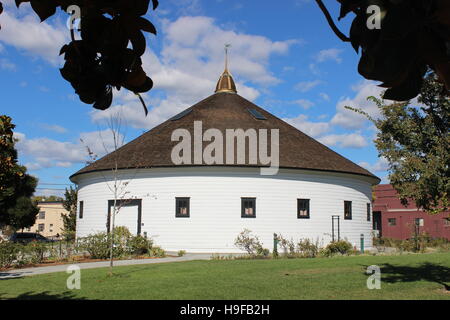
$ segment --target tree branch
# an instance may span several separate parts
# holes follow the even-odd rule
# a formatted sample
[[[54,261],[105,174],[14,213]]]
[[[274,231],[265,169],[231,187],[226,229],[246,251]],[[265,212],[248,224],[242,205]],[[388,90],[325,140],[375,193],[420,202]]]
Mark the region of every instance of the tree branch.
[[[350,42],[350,39],[339,30],[336,26],[331,16],[326,7],[323,3],[322,0],[316,0],[316,2],[324,14],[331,28],[337,36],[338,37],[344,42]]]

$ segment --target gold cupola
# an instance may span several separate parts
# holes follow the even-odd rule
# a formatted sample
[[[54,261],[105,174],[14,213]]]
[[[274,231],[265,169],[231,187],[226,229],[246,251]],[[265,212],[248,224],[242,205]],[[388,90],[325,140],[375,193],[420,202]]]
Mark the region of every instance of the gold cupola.
[[[235,83],[232,76],[228,70],[228,49],[231,45],[225,45],[225,69],[223,73],[220,77],[217,84],[215,92],[217,93],[222,92],[233,93],[237,93],[237,91]]]

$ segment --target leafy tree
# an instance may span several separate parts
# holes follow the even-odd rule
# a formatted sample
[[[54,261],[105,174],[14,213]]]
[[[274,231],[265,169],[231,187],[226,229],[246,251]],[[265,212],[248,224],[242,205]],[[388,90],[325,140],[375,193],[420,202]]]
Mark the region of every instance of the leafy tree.
[[[358,71],[364,78],[383,82],[380,86],[388,89],[384,95],[384,99],[400,101],[405,101],[416,97],[419,93],[428,68],[432,68],[449,91],[450,89],[450,27],[450,0],[337,0],[341,5],[339,20],[345,17],[348,13],[352,12],[356,15],[351,26],[349,38],[338,30],[322,0],[316,0],[326,17],[332,29],[342,41],[351,43],[357,53],[361,47],[361,57],[358,67]],[[377,11],[378,7],[380,11],[379,18],[379,26],[376,26]]]
[[[63,232],[68,240],[72,239],[76,230],[76,226],[77,204],[77,190],[71,187],[65,190],[65,197],[63,201],[63,206],[65,210],[69,212],[69,214],[63,214],[61,215],[64,224],[64,228]]]
[[[15,126],[12,122],[10,117],[1,114],[0,119],[0,224],[7,225],[17,229],[31,227],[35,222],[39,209],[31,199],[37,184],[37,179],[27,174],[25,166],[20,166],[17,161],[17,152],[14,146],[13,130]]]
[[[23,2],[30,2],[32,8],[40,18],[42,22],[55,14],[58,8],[73,14],[73,18],[70,32],[72,41],[61,48],[60,54],[64,54],[65,66],[60,70],[63,78],[71,83],[82,102],[92,104],[94,108],[104,110],[110,107],[113,99],[112,87],[119,90],[123,87],[135,93],[141,101],[147,115],[147,110],[144,102],[139,93],[146,92],[152,88],[153,82],[146,74],[142,67],[141,57],[144,53],[146,48],[146,40],[142,31],[156,34],[156,29],[153,24],[142,16],[146,14],[150,4],[150,0],[16,0],[17,8]],[[80,30],[81,39],[75,40],[74,18],[81,19]],[[158,5],[158,0],[151,0],[154,11]],[[0,14],[3,9],[0,2]],[[132,47],[127,47],[131,41]]]
[[[348,108],[364,114],[375,124],[379,131],[375,143],[380,155],[386,158],[389,163],[389,180],[399,193],[403,204],[407,204],[410,199],[414,200],[417,206],[431,213],[438,213],[449,208],[450,190],[450,98],[443,93],[443,86],[437,79],[435,73],[430,73],[425,79],[423,88],[418,98],[418,105],[407,102],[398,102],[391,104],[387,104],[382,100],[372,97],[367,98],[375,102],[378,106],[382,115],[380,119],[373,119],[366,113],[358,109]]]

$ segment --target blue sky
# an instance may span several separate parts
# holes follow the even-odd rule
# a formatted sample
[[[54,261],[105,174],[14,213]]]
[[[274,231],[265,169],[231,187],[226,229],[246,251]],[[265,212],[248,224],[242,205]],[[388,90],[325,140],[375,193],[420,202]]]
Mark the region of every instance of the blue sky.
[[[155,88],[144,96],[150,110],[149,116],[144,119],[142,108],[134,95],[121,90],[116,96],[112,108],[107,112],[94,111],[91,106],[80,103],[69,83],[62,79],[58,69],[63,63],[58,53],[61,46],[69,41],[69,32],[65,25],[67,16],[64,12],[41,24],[27,3],[17,10],[12,0],[4,1],[5,11],[0,17],[0,83],[2,102],[0,113],[11,116],[15,124],[19,159],[40,181],[38,194],[61,194],[61,188],[70,183],[68,177],[82,167],[87,159],[86,144],[100,156],[106,152],[101,140],[110,148],[110,137],[105,130],[105,120],[120,109],[127,123],[125,140],[129,141],[187,107],[212,94],[217,80],[223,69],[223,45],[231,42],[230,69],[237,83],[239,94],[287,121],[349,159],[365,167],[386,181],[386,161],[379,158],[373,142],[376,132],[372,124],[360,116],[344,109],[345,105],[362,108],[374,116],[378,115],[376,106],[366,100],[367,96],[380,94],[381,90],[372,82],[364,80],[357,72],[358,56],[350,46],[341,42],[332,32],[314,0],[284,0],[281,4],[266,0],[161,0],[159,8],[147,16],[157,27],[159,36],[147,35],[147,51],[143,58],[145,69],[155,83]],[[325,1],[335,19],[339,11],[336,1]],[[347,34],[352,20],[350,16],[337,24]]]

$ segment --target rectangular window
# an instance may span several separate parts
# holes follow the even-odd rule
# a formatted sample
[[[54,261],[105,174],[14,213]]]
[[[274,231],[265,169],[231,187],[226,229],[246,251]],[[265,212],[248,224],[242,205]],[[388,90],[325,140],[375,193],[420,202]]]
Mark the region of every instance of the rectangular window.
[[[369,203],[367,203],[367,221],[371,221],[371,204]]]
[[[39,224],[38,226],[38,230],[39,232],[43,232],[45,228],[45,224]]]
[[[39,214],[38,219],[45,219],[45,211],[40,211]]]
[[[79,219],[83,219],[84,203],[85,202],[81,201],[79,203]]]
[[[351,220],[352,218],[352,201],[344,201],[344,219],[347,220]]]
[[[241,217],[244,218],[255,218],[256,216],[256,198],[241,198],[241,208],[242,206]]]
[[[388,226],[396,226],[396,218],[388,218]]]
[[[179,218],[189,218],[190,216],[190,209],[189,211],[190,203],[190,198],[176,198],[176,217]]]
[[[450,226],[450,218],[444,218],[444,226]]]
[[[424,225],[424,219],[422,218],[416,218],[415,220],[415,224],[418,226],[423,227]]]
[[[309,219],[310,217],[310,200],[308,199],[297,199],[297,218],[300,219]]]

